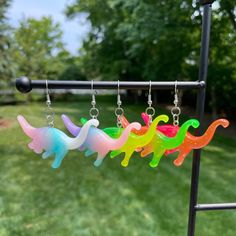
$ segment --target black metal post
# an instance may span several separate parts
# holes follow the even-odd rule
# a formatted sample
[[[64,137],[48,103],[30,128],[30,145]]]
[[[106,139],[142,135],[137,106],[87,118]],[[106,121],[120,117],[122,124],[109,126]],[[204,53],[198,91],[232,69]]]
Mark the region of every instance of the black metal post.
[[[206,82],[207,76],[208,63],[209,45],[210,36],[211,14],[211,5],[212,1],[203,0],[201,4],[205,4],[203,7],[202,27],[201,44],[200,61],[199,70],[199,82]],[[196,209],[198,194],[198,186],[199,180],[200,162],[201,150],[194,150],[193,156],[192,167],[191,187],[190,194],[189,216],[188,225],[188,236],[194,236],[195,232],[196,213]],[[205,88],[198,91],[197,102],[197,106],[196,110],[197,116],[201,124],[203,119],[205,102]],[[197,135],[200,135],[202,132],[202,125],[196,132]]]

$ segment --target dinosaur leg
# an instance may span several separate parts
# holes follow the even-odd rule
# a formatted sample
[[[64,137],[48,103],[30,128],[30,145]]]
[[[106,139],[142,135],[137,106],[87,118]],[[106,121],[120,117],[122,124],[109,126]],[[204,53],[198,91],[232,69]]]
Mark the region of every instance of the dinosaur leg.
[[[94,162],[94,166],[98,167],[99,166],[102,164],[104,157],[105,159],[106,154],[102,153],[104,154],[98,153],[98,155],[96,161]]]
[[[34,142],[33,141],[29,143],[28,146],[30,149],[34,149],[35,145],[34,147]]]
[[[83,145],[79,147],[80,152],[81,151],[84,151],[85,150],[85,146]]]
[[[33,141],[29,143],[28,146],[31,150],[32,150],[37,154],[43,153],[42,152],[42,148],[38,147],[38,145],[39,144],[35,143],[35,141]]]
[[[42,155],[43,160],[44,159],[47,159],[49,157],[53,154],[53,151],[52,150],[49,150],[45,151]]]
[[[123,152],[119,150],[115,150],[110,153],[110,157],[113,158]]]
[[[93,154],[94,153],[96,153],[92,150],[89,150],[89,149],[85,151],[85,156],[87,157]]]
[[[165,153],[165,157],[166,156],[178,151],[177,147],[176,149],[167,150]]]
[[[159,163],[161,158],[165,151],[166,150],[160,147],[154,151],[153,157],[150,163],[149,164],[150,166],[154,168],[155,167],[157,167]]]
[[[127,167],[129,163],[129,161],[133,152],[134,151],[128,151],[130,152],[126,152],[125,155],[124,159],[122,160],[121,164],[123,167]]]
[[[142,150],[142,148],[137,148],[136,147],[135,152],[141,152]]]
[[[152,150],[151,146],[146,146],[148,147],[144,147],[143,151],[141,153],[141,157],[145,157],[153,152],[153,148]]]
[[[68,151],[67,149],[61,149],[57,151],[56,154],[55,159],[52,165],[52,168],[58,168],[61,164],[61,163]]]
[[[187,156],[191,150],[192,149],[186,148],[182,149],[180,149],[179,152],[178,157],[174,160],[174,164],[177,166],[183,165],[181,164],[185,161],[184,160]]]

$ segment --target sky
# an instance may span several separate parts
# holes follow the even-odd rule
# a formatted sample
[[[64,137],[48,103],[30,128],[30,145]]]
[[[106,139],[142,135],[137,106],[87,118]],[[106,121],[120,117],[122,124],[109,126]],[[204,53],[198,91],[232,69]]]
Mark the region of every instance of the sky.
[[[39,1],[27,0],[12,0],[11,6],[8,12],[8,18],[11,25],[15,27],[19,26],[19,20],[25,17],[33,17],[39,20],[43,16],[52,16],[55,22],[60,23],[63,31],[63,41],[67,50],[69,50],[72,54],[77,55],[78,49],[82,44],[83,39],[85,38],[90,29],[90,24],[86,20],[85,15],[80,16],[75,19],[71,20],[66,19],[63,13],[65,9],[66,5],[67,5],[73,2],[73,0],[43,0]]]

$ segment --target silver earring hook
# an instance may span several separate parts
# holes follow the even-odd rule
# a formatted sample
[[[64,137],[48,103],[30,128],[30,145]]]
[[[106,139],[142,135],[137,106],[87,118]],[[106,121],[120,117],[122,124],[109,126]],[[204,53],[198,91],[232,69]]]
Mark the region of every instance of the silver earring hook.
[[[55,113],[54,113],[52,108],[51,106],[51,102],[49,92],[48,83],[47,78],[45,82],[46,86],[46,106],[47,104],[46,113],[46,118],[48,127],[54,127],[54,117]]]
[[[120,88],[119,79],[118,82],[118,96],[120,93]]]
[[[93,86],[93,80],[91,80],[91,90],[93,94],[93,89],[94,91]]]
[[[171,110],[171,113],[173,117],[173,124],[174,126],[178,126],[179,124],[179,115],[181,114],[181,110],[179,106],[178,105],[179,100],[178,99],[178,94],[177,83],[178,83],[176,79],[175,84],[175,89],[174,100],[173,104],[174,102],[174,106]]]
[[[178,81],[176,79],[175,84],[175,94],[179,93],[178,92],[177,85]]]
[[[48,82],[46,78],[45,82],[46,86],[46,96],[47,100],[46,101],[46,105],[51,105],[50,94],[49,96]]]
[[[46,92],[48,95],[48,82],[46,78],[45,82],[46,86]]]
[[[94,89],[94,83],[92,79],[91,82],[91,87],[92,99],[91,103],[92,107],[89,112],[90,117],[94,119],[98,119],[97,118],[99,114],[99,110],[96,108],[96,104],[95,93],[96,93]]]
[[[151,88],[152,84],[151,83],[151,79],[149,82],[149,93],[151,96]]]
[[[120,86],[119,81],[118,79],[117,92],[117,104],[119,108],[122,104],[120,96]]]
[[[152,86],[151,82],[152,83],[150,79],[149,84],[149,91],[148,96],[148,100],[147,104],[148,102],[148,106],[145,111],[145,112],[149,117],[149,124],[153,123],[152,122],[152,118],[155,114],[155,110],[152,106],[151,90],[151,84]]]
[[[115,110],[115,114],[117,118],[117,127],[120,128],[122,127],[122,124],[120,120],[121,116],[125,115],[124,114],[124,111],[122,107],[121,106],[122,104],[120,96],[120,86],[119,81],[118,79],[117,86],[117,108]]]

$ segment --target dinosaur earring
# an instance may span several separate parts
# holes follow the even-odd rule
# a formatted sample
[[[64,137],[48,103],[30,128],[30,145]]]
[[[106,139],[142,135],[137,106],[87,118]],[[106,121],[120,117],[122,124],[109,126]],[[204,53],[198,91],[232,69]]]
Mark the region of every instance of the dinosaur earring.
[[[98,115],[99,115],[99,111],[97,107],[96,109],[96,101],[95,97],[96,91],[94,90],[93,83],[93,79],[91,82],[91,87],[92,99],[91,104],[92,106],[90,110],[89,109],[89,114],[92,119],[97,119]]]
[[[49,92],[48,86],[48,82],[47,80],[45,81],[46,85],[46,107],[47,105],[46,112],[46,118],[48,127],[54,127],[54,118],[55,114],[51,106],[51,102]]]
[[[124,109],[122,108],[121,107],[122,104],[120,96],[120,88],[119,81],[118,79],[117,94],[117,108],[115,110],[115,115],[117,119],[117,127],[120,128],[122,127],[121,118],[124,114]]]
[[[110,136],[110,137],[115,138],[119,138],[123,131],[124,131],[122,123],[122,120],[124,116],[124,109],[121,107],[122,103],[120,93],[120,88],[119,79],[117,82],[117,107],[115,109],[114,113],[116,117],[116,126],[118,127],[109,127],[102,130]],[[125,128],[130,124],[127,124],[124,128]]]
[[[174,164],[177,166],[183,165],[182,164],[189,153],[194,149],[199,149],[209,144],[209,143],[213,137],[217,127],[220,126],[224,127],[224,128],[228,127],[229,123],[229,121],[225,119],[220,119],[216,120],[212,123],[210,125],[202,136],[195,136],[189,133],[190,132],[187,133],[185,138],[181,144],[177,147],[173,149],[166,151],[165,155],[167,155],[175,152],[179,152],[178,157],[174,160]],[[171,111],[173,118],[173,123],[174,127],[178,127],[179,123],[179,115],[181,114],[181,110],[178,106],[178,97],[177,82],[176,80],[175,89],[175,93],[174,106],[171,110]]]
[[[46,112],[47,127],[36,128],[30,125],[27,121],[22,115],[18,115],[17,119],[23,131],[26,135],[33,140],[27,146],[36,153],[40,155],[43,151],[42,158],[45,159],[55,154],[54,162],[52,164],[52,168],[58,168],[61,164],[61,163],[68,151],[79,148],[84,142],[91,126],[98,126],[99,122],[95,119],[90,120],[83,126],[79,135],[74,138],[70,138],[64,133],[58,129],[54,128],[54,113],[51,107],[51,103],[49,93],[47,79],[46,82],[46,96],[47,98],[46,103],[47,107]]]
[[[129,136],[132,129],[138,129],[142,126],[139,123],[135,122],[129,125],[124,129],[116,127],[106,128],[102,130],[97,128],[91,128],[85,141],[83,145],[83,151],[85,151],[85,155],[88,156],[94,153],[97,153],[97,157],[94,163],[95,166],[100,166],[108,152],[112,150],[116,150],[122,147],[126,142]],[[63,122],[70,133],[75,136],[79,134],[81,129],[80,127],[75,125],[66,115],[62,115]],[[90,114],[93,118],[97,118],[98,113],[99,113],[96,109],[95,93],[92,91],[92,106]],[[117,112],[117,116],[121,114],[123,109],[120,106]],[[113,136],[117,137],[117,132],[121,135],[117,138],[113,138]],[[93,91],[93,82],[91,88]],[[84,118],[85,124],[88,124]],[[120,133],[118,132],[123,131]]]
[[[171,110],[171,113],[173,117],[173,124],[174,126],[178,126],[179,124],[179,115],[181,114],[181,110],[179,106],[178,105],[179,100],[178,99],[178,94],[177,83],[177,79],[175,82],[174,100],[174,106]]]
[[[148,116],[149,118],[148,123],[145,119],[144,121],[146,121],[145,123],[147,122],[149,126],[152,122],[152,118],[155,114],[155,110],[152,106],[151,90],[151,80],[149,83],[149,91],[148,96],[148,100],[147,104],[148,102],[148,106],[145,111],[145,112]]]
[[[164,153],[167,154],[168,150],[177,148],[184,140],[186,136],[188,128],[191,126],[195,128],[199,127],[199,122],[195,119],[191,119],[187,121],[179,128],[178,123],[179,125],[179,116],[181,112],[180,108],[178,106],[178,97],[177,82],[176,80],[175,87],[175,93],[174,106],[171,111],[173,118],[173,126],[171,125],[167,125],[159,126],[157,127],[158,131],[159,131],[150,144],[146,145],[141,153],[141,156],[144,157],[151,153],[153,153],[153,157],[151,163],[150,161],[150,166],[153,167],[159,166],[158,165],[161,158]],[[149,118],[147,114],[142,114],[142,116],[146,124],[148,124]]]

